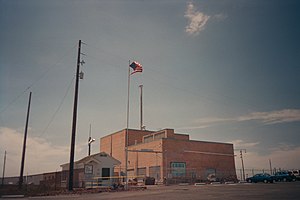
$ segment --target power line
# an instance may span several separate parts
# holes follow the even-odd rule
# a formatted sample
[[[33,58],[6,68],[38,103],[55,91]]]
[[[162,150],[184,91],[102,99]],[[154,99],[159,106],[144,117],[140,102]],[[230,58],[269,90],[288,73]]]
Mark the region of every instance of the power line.
[[[108,63],[103,66],[106,66],[113,67],[119,69],[123,69],[121,70],[127,71],[127,68],[122,65],[123,66],[113,65]],[[89,57],[96,60],[97,61],[101,62],[102,63],[104,61],[108,61],[105,59],[100,58],[96,55],[94,56],[89,53]],[[127,59],[126,62],[128,62]],[[121,58],[120,56],[119,58]],[[125,59],[124,60],[125,62]]]
[[[8,106],[10,106],[14,103],[22,96],[30,89],[30,86],[28,87],[21,93],[17,96],[15,97],[17,98],[15,98],[11,101],[0,111],[0,115],[10,107]]]
[[[46,127],[43,131],[39,136],[40,138],[44,133],[45,135],[45,133],[48,129],[56,116],[56,115],[60,109],[63,104],[66,97],[71,87],[74,80],[75,76],[74,76],[69,84],[65,93],[59,105],[54,113],[51,118]]]
[[[30,89],[42,79],[55,67],[53,66],[57,66],[61,60],[67,56],[71,51],[72,50],[77,46],[75,44],[74,46],[59,58],[53,65],[49,65],[49,67],[47,67],[46,71],[45,71],[37,78],[30,84],[29,85],[25,90],[18,95],[11,101],[1,110],[0,111],[0,115],[4,112],[12,105],[22,96]]]

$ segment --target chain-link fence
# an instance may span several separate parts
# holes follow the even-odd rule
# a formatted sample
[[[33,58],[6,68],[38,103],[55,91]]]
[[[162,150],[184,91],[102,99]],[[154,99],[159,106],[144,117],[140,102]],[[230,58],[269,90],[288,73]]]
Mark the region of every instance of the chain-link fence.
[[[245,181],[246,178],[254,176],[255,174],[262,173],[267,173],[271,175],[273,175],[277,172],[282,171],[294,171],[291,169],[276,168],[270,169],[256,169],[252,168],[254,169],[238,169],[237,168],[236,173],[238,180],[243,181]]]
[[[131,181],[140,180],[150,178],[155,180],[155,184],[169,184],[188,183],[193,184],[193,183],[218,181],[223,182],[234,181],[234,182],[238,181],[235,170],[222,170],[210,168],[187,168],[183,165],[178,164],[166,169],[167,168],[162,168],[158,166],[149,167],[149,169],[143,168],[138,168],[137,170],[131,169],[127,170],[129,183]],[[115,176],[120,176],[125,178],[125,171],[120,169],[116,172]]]
[[[235,182],[237,181],[236,172],[233,170],[218,170],[210,168],[204,169],[191,168],[181,169],[168,168],[167,171],[166,176],[163,181],[164,183],[169,184],[187,183],[191,184],[205,182],[226,182],[231,181]]]

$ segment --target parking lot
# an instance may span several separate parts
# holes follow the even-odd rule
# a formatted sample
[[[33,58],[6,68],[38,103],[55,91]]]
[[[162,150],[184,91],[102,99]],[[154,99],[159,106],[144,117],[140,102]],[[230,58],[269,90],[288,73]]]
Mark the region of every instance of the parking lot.
[[[261,183],[251,184],[247,183],[241,184],[226,184],[204,185],[196,186],[190,185],[156,186],[149,186],[146,190],[111,192],[107,192],[92,194],[83,194],[81,195],[75,194],[64,195],[58,196],[30,197],[24,198],[22,199],[43,199],[47,200],[70,199],[82,200],[85,199],[97,200],[106,199],[141,200],[152,199],[170,199],[174,200],[191,199],[239,199],[271,199],[292,199],[298,200],[300,196],[299,197],[300,181],[292,182],[268,184]],[[1,198],[4,199],[13,199],[11,198]]]

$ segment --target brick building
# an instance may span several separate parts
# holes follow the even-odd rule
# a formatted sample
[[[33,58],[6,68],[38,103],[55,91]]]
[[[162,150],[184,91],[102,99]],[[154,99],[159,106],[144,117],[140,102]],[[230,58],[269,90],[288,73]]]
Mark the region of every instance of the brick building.
[[[169,180],[192,180],[190,181],[205,180],[211,173],[221,180],[236,177],[233,144],[223,143],[209,142],[190,140],[188,134],[175,134],[173,129],[166,129],[158,131],[139,130],[129,129],[128,132],[128,174],[129,178],[148,176],[152,177],[161,182],[165,177]],[[120,166],[115,168],[115,172],[125,175],[125,157],[126,135],[126,129],[122,130],[100,138],[100,151],[107,153],[121,162]]]

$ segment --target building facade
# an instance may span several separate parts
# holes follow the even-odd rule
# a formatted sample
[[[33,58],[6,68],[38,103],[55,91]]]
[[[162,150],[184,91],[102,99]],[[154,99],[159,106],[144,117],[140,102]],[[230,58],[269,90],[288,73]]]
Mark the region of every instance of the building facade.
[[[120,175],[124,175],[126,170],[125,167],[126,153],[125,155],[126,141],[128,138],[128,165],[127,170],[129,179],[148,176],[153,177],[158,181],[168,180],[187,181],[205,181],[209,176],[213,175],[220,180],[236,179],[233,144],[225,143],[209,142],[190,140],[189,135],[185,134],[175,134],[173,129],[166,129],[159,131],[138,130],[128,129],[128,135],[126,135],[126,129],[114,133],[106,136],[100,139],[100,151],[107,153],[121,162],[120,166],[114,169]]]

